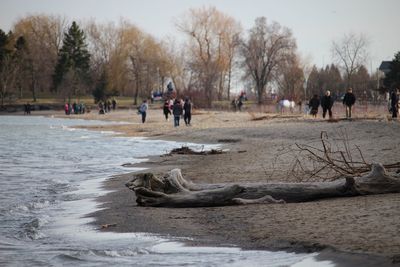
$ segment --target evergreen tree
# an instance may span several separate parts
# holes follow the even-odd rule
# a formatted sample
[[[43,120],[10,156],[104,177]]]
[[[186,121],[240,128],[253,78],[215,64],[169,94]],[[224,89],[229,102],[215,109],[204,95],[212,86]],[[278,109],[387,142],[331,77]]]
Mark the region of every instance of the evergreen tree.
[[[15,83],[15,79],[17,75],[17,69],[18,67],[16,63],[14,50],[12,46],[13,37],[13,33],[11,31],[7,34],[0,29],[0,102],[0,106],[3,107],[5,98],[9,96],[13,95],[13,91]]]
[[[10,39],[10,36],[0,29],[0,68],[2,64],[1,64],[5,58],[7,56],[11,53],[10,49],[8,47]]]
[[[65,79],[73,79],[72,83],[70,83],[75,85],[73,89],[72,95],[76,95],[79,91],[79,84],[87,84],[89,81],[90,55],[87,48],[87,44],[85,42],[86,38],[83,31],[79,29],[79,28],[75,21],[74,21],[68,31],[64,36],[63,45],[59,52],[58,62],[55,68],[55,72],[53,76],[53,90],[57,90],[58,87],[62,84]],[[65,75],[68,73],[72,73],[72,75]]]
[[[389,89],[400,88],[400,51],[395,54],[395,58],[393,60],[390,65],[390,72],[388,73],[387,74],[384,80],[384,85]]]
[[[92,94],[95,100],[95,103],[98,103],[99,101],[103,101],[106,99],[107,83],[107,76],[105,71],[103,71],[101,76],[97,83],[95,88]]]

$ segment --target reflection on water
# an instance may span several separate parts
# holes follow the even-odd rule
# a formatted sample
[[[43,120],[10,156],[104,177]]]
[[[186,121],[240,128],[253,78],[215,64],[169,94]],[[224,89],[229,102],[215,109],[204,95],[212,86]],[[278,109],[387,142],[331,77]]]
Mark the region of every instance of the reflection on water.
[[[75,125],[97,125],[111,123],[107,122],[16,116],[0,116],[0,123],[0,262],[0,266],[47,266],[51,265],[110,266],[254,266],[309,266],[310,262],[316,264],[312,254],[298,254],[282,252],[254,251],[243,251],[236,248],[186,247],[181,244],[159,237],[142,233],[119,234],[121,233],[98,233],[91,225],[85,224],[93,220],[83,216],[98,209],[94,198],[107,192],[100,189],[101,182],[109,176],[127,171],[121,164],[141,162],[145,157],[164,153],[183,144],[175,142],[158,141],[135,138],[118,137],[108,132],[95,132],[69,127]],[[318,262],[318,266],[330,266],[328,262]]]

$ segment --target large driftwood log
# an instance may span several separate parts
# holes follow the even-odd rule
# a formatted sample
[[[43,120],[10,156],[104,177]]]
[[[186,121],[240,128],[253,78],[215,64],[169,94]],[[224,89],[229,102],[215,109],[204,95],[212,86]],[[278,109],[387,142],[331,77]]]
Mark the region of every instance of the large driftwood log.
[[[195,184],[184,179],[179,169],[175,169],[171,171],[163,177],[159,178],[150,173],[139,174],[131,181],[125,185],[136,193],[137,201],[138,205],[145,206],[182,207],[201,207],[266,203],[303,202],[326,198],[339,197],[347,197],[371,194],[396,193],[400,193],[400,179],[388,176],[384,168],[381,164],[374,164],[370,173],[364,176],[355,178],[349,177],[330,182],[296,183],[252,183],[230,184]]]

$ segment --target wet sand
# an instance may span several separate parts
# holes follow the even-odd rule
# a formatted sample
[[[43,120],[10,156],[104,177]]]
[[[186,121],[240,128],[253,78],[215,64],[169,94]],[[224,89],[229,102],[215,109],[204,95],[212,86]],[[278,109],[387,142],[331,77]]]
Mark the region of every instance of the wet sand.
[[[329,199],[305,203],[297,203],[274,205],[256,205],[204,208],[163,208],[141,207],[136,206],[134,193],[125,187],[125,183],[132,179],[133,173],[110,178],[104,185],[106,189],[115,191],[100,198],[101,207],[107,208],[90,215],[96,218],[95,225],[110,224],[117,225],[101,231],[132,232],[146,232],[174,238],[189,237],[193,239],[192,244],[233,245],[248,249],[282,249],[294,251],[319,251],[325,249],[321,257],[333,258],[347,263],[339,266],[356,266],[360,264],[374,266],[400,262],[400,194],[392,194]],[[386,120],[386,116],[375,115],[358,117],[351,121],[341,120],[334,123],[301,115],[283,114],[216,112],[203,111],[194,113],[192,127],[182,125],[178,128],[173,128],[172,121],[166,122],[161,113],[161,109],[151,109],[146,124],[139,124],[140,117],[133,111],[119,111],[101,116],[93,113],[84,115],[83,118],[122,121],[126,121],[133,124],[91,127],[97,130],[110,130],[121,132],[127,136],[145,136],[149,138],[204,143],[221,144],[223,149],[228,149],[228,153],[213,155],[174,155],[166,157],[153,157],[147,162],[136,166],[149,168],[146,172],[162,174],[174,168],[180,168],[185,178],[197,183],[294,181],[287,174],[290,167],[290,161],[282,154],[275,163],[276,156],[281,154],[283,148],[295,143],[306,143],[319,140],[320,131],[327,131],[332,137],[339,132],[346,131],[351,143],[359,146],[368,162],[392,163],[400,161],[400,123]],[[252,118],[266,116],[263,120],[254,121]],[[356,254],[340,254],[339,252],[358,253]]]

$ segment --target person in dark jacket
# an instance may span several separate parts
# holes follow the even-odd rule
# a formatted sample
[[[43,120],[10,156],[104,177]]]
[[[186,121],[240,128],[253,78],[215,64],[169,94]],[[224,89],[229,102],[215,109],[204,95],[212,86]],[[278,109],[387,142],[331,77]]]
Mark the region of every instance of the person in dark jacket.
[[[173,110],[172,112],[174,116],[174,126],[177,127],[179,126],[179,122],[181,115],[182,117],[183,111],[182,105],[180,100],[176,99],[173,106],[172,110]]]
[[[31,106],[29,102],[28,103],[24,105],[24,114],[30,115],[31,113]]]
[[[320,103],[320,102],[319,98],[317,94],[315,94],[309,102],[310,113],[315,119],[317,116],[318,110]]]
[[[117,103],[115,99],[116,98],[113,98],[111,104],[112,102],[112,109],[115,110],[116,108]]]
[[[355,96],[352,91],[352,88],[349,88],[347,92],[344,96],[343,101],[343,105],[347,106],[346,107],[346,117],[347,119],[351,118],[352,114],[352,108],[356,100]]]
[[[189,98],[187,97],[185,100],[183,108],[184,112],[184,119],[186,126],[189,126],[191,121],[192,105],[192,104]]]
[[[391,95],[391,104],[392,118],[397,118],[397,116],[399,108],[399,89],[397,89],[393,91]]]
[[[323,118],[325,118],[326,114],[327,110],[329,114],[329,119],[333,118],[332,117],[332,109],[334,101],[331,95],[329,89],[322,98],[321,101],[321,106],[323,110]]]
[[[164,102],[163,111],[166,121],[170,121],[169,120],[168,116],[171,115],[171,109],[169,100],[167,100]]]

